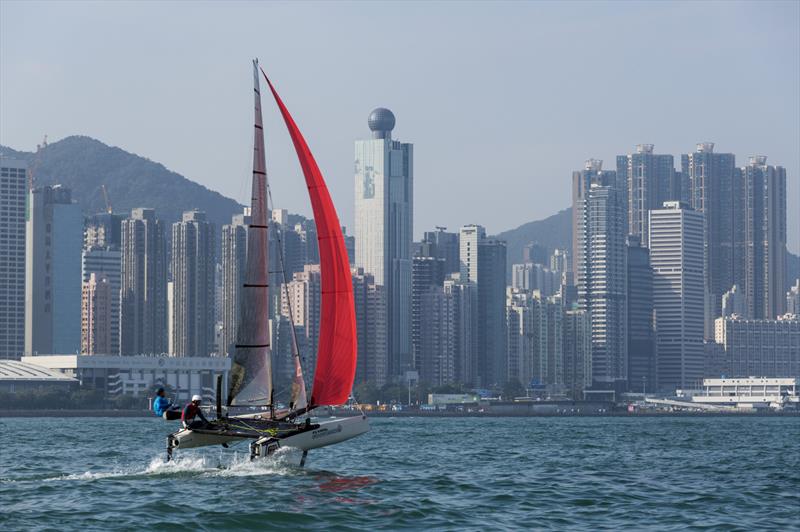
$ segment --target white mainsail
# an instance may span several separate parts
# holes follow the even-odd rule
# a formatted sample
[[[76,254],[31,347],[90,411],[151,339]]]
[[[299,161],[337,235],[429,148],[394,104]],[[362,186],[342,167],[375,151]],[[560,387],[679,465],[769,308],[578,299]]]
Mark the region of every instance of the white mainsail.
[[[254,60],[255,117],[251,209],[251,219],[248,229],[248,241],[245,280],[241,290],[236,346],[230,374],[228,405],[267,405],[272,403],[272,378],[269,319],[268,230],[266,193],[267,183],[260,88],[258,76],[258,61]]]

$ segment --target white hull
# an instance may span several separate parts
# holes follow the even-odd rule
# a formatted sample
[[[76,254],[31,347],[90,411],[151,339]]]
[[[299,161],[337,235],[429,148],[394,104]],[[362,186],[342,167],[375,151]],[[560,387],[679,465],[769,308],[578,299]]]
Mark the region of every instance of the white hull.
[[[319,423],[319,428],[308,431],[279,440],[281,447],[291,447],[306,451],[346,441],[369,431],[369,422],[366,415],[346,418],[332,418]]]
[[[331,418],[315,423],[318,428],[301,432],[290,436],[271,438],[267,436],[261,439],[275,439],[280,447],[291,447],[306,451],[342,442],[363,434],[369,430],[369,421],[365,415],[345,418]],[[171,435],[172,449],[186,449],[214,445],[230,444],[244,440],[254,441],[252,437],[236,436],[221,434],[212,434],[194,431],[190,429],[182,429]]]

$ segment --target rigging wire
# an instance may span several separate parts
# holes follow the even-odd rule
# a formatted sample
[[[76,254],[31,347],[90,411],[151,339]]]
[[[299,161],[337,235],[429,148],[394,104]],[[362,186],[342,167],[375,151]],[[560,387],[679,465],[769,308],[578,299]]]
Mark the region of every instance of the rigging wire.
[[[307,407],[309,399],[307,395],[309,388],[305,371],[303,371],[303,363],[305,361],[300,352],[294,320],[294,314],[291,299],[288,292],[288,281],[284,258],[283,247],[280,224],[272,223],[276,230],[276,236],[278,244],[278,252],[280,263],[280,270],[283,280],[282,286],[283,294],[287,302],[291,331],[293,350],[292,358],[297,357],[300,364],[304,386],[306,391],[305,401]],[[266,186],[268,201],[268,208],[271,213],[274,209],[274,205],[271,192],[271,187],[268,182]]]

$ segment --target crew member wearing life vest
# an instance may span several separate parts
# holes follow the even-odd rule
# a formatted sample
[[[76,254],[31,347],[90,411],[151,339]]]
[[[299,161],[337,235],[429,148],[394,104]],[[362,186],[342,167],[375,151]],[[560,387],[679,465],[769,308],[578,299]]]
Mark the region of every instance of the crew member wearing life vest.
[[[202,412],[200,406],[202,399],[201,395],[193,395],[191,402],[187,403],[183,410],[181,420],[184,428],[201,428],[207,425],[209,422]]]

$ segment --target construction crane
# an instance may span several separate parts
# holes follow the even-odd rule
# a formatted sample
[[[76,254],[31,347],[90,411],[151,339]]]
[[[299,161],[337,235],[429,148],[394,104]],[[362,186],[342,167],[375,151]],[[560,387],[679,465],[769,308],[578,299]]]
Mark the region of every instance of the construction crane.
[[[113,209],[110,201],[109,198],[105,184],[102,184],[101,187],[105,204],[106,208],[106,212],[109,214],[112,214]]]
[[[34,157],[33,161],[28,171],[28,180],[29,190],[33,190],[35,183],[35,173],[39,166],[41,162],[41,154],[42,150],[48,146],[47,136],[45,133],[42,144],[37,144],[37,148]]]

